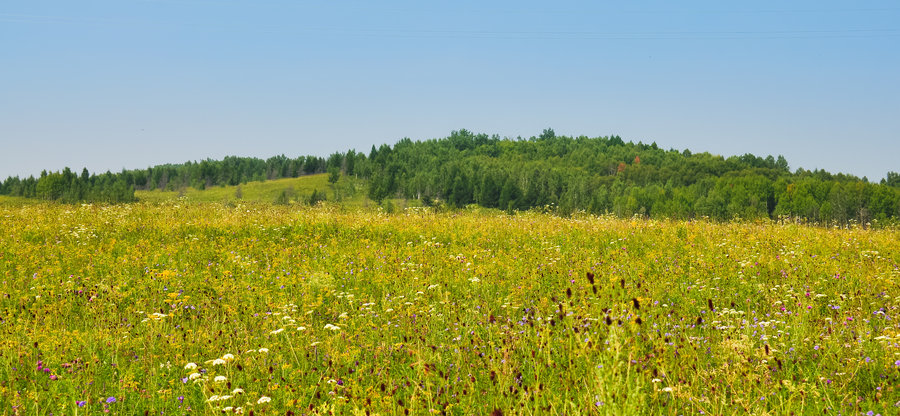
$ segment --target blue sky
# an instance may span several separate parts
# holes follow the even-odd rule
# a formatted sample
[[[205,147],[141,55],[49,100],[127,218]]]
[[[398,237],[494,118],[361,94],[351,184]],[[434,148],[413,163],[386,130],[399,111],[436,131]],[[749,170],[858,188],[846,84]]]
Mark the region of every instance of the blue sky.
[[[0,178],[68,167],[96,172],[226,156],[323,155],[353,148],[367,152],[373,144],[392,143],[401,138],[430,139],[461,129],[509,137],[537,135],[549,126],[559,134],[597,136],[619,134],[623,139],[725,155],[785,155],[792,167],[850,173],[876,181],[900,167],[900,6],[894,1],[615,2],[575,1],[475,1],[123,0],[85,1],[3,0],[0,11]]]

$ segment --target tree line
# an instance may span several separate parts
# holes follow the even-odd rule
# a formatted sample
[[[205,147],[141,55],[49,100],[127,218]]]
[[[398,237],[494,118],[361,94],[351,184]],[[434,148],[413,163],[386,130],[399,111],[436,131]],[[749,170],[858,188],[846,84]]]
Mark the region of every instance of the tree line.
[[[369,197],[376,201],[397,196],[422,200],[426,205],[438,201],[457,207],[473,204],[506,210],[547,209],[566,215],[580,210],[595,214],[612,213],[624,217],[690,218],[707,217],[718,220],[771,218],[797,218],[812,222],[845,224],[855,220],[864,224],[874,220],[883,221],[900,217],[900,177],[891,171],[880,185],[849,175],[799,169],[792,173],[784,156],[759,157],[749,154],[727,158],[706,153],[660,149],[656,144],[625,142],[618,136],[589,138],[557,136],[552,129],[546,129],[540,136],[513,140],[460,130],[443,139],[423,141],[401,140],[393,146],[372,147],[364,172],[369,181]]]
[[[62,172],[42,172],[39,178],[30,177],[23,179],[13,176],[0,183],[0,194],[64,202],[109,202],[114,203],[135,201],[134,190],[178,190],[188,187],[203,189],[213,186],[237,185],[249,182],[300,176],[326,172],[330,165],[334,170],[345,165],[347,160],[352,159],[355,151],[344,153],[336,153],[327,158],[312,156],[301,156],[293,159],[282,155],[265,159],[229,156],[221,160],[208,159],[198,162],[186,162],[182,164],[167,164],[133,170],[123,170],[118,173],[107,172],[99,175],[90,175],[85,168],[79,177],[66,167]]]
[[[596,214],[611,213],[624,217],[687,218],[707,217],[718,220],[771,218],[796,218],[812,222],[844,224],[854,221],[864,223],[900,218],[900,175],[890,171],[880,184],[850,175],[800,169],[792,172],[783,156],[760,157],[750,154],[729,157],[659,148],[656,144],[626,142],[617,135],[593,138],[557,136],[552,129],[545,129],[540,136],[513,139],[477,134],[464,130],[454,131],[446,138],[418,141],[405,138],[392,145],[372,146],[368,155],[357,151],[336,152],[326,158],[314,156],[287,157],[283,155],[265,159],[238,157],[172,164],[98,175],[75,175],[68,169],[22,180],[14,176],[0,183],[0,194],[73,202],[78,201],[133,202],[135,189],[177,190],[186,187],[203,188],[321,173],[353,175],[368,180],[368,197],[378,203],[391,198],[419,199],[424,205],[441,204],[457,208],[472,204],[509,211],[533,209],[551,210],[566,215],[579,211]]]

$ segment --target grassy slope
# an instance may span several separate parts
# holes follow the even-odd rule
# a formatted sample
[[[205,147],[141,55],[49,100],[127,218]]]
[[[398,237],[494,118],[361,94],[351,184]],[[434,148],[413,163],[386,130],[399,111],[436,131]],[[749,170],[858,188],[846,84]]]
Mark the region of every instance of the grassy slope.
[[[362,206],[367,204],[365,183],[359,179],[342,176],[335,187],[328,183],[328,174],[317,174],[294,178],[290,178],[246,183],[238,186],[216,186],[201,190],[194,188],[187,188],[182,191],[164,191],[156,190],[148,191],[138,190],[135,194],[140,201],[153,202],[161,202],[175,199],[182,197],[189,201],[206,202],[224,202],[240,200],[258,202],[275,202],[283,192],[287,192],[291,197],[291,202],[302,202],[308,199],[315,189],[321,192],[326,192],[327,200],[340,203],[349,206]],[[237,198],[237,190],[239,186],[241,190],[241,198]],[[335,197],[335,188],[339,196]]]
[[[0,205],[13,205],[17,206],[35,204],[40,202],[39,200],[12,196],[0,195]]]

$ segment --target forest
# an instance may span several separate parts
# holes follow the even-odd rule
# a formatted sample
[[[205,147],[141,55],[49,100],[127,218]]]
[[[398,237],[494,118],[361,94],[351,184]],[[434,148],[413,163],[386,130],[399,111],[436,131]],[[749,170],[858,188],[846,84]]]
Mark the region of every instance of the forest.
[[[730,157],[660,148],[656,143],[626,142],[617,135],[593,138],[557,136],[552,129],[545,129],[540,136],[510,139],[458,130],[445,138],[420,141],[405,138],[392,145],[373,146],[368,154],[355,151],[337,152],[325,158],[315,156],[256,158],[238,157],[163,165],[91,176],[85,168],[79,176],[67,168],[60,172],[43,172],[39,178],[11,177],[0,183],[0,194],[67,202],[134,202],[134,189],[176,190],[191,187],[199,189],[328,172],[333,176],[351,175],[368,181],[368,198],[378,203],[396,198],[420,200],[422,204],[461,207],[472,204],[509,211],[536,209],[568,215],[578,212],[677,219],[706,218],[717,220],[793,219],[824,224],[887,222],[900,218],[900,174],[891,171],[878,183],[846,174],[798,169],[792,172],[784,157],[746,155]]]

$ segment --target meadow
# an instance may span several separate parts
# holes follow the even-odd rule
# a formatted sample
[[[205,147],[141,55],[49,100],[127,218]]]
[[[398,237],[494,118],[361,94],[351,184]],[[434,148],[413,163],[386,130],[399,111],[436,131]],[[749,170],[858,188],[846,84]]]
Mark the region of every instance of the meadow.
[[[286,178],[263,181],[251,181],[238,186],[212,186],[205,189],[197,189],[192,187],[176,190],[137,190],[134,195],[139,201],[160,203],[177,199],[190,202],[263,202],[268,203],[305,202],[315,192],[321,192],[326,201],[339,203],[345,207],[364,207],[370,203],[365,196],[365,184],[362,180],[344,175],[334,184],[328,183],[328,174],[313,174],[292,178]]]
[[[900,404],[900,230],[835,229],[775,223],[633,220],[578,215],[568,218],[530,212],[511,214],[478,210],[436,212],[414,207],[389,214],[373,209],[234,201],[227,203],[143,197],[141,203],[124,205],[0,204],[0,413],[29,415],[148,414],[501,414],[505,415],[742,414],[898,414]]]

